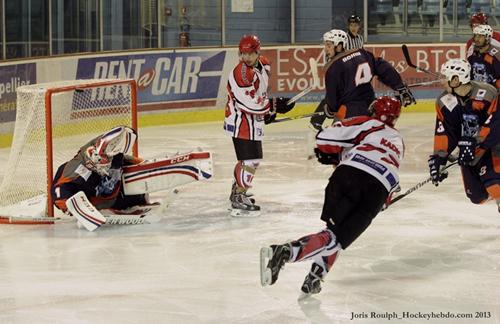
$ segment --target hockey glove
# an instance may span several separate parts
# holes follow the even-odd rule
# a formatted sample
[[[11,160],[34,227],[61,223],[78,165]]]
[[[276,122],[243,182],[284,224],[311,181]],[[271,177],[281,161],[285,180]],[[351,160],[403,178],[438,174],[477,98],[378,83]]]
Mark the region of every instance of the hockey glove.
[[[401,191],[401,187],[398,183],[398,185],[394,190],[389,193],[384,204],[383,205],[381,209],[381,211],[386,211],[384,210],[388,209],[391,204],[392,200],[395,196],[395,194],[400,192]]]
[[[275,121],[276,117],[276,112],[272,110],[270,110],[264,117],[264,122],[266,125],[271,123]]]
[[[323,124],[326,118],[326,116],[324,112],[326,104],[326,100],[324,99],[323,99],[318,106],[314,112],[315,114],[311,116],[310,121],[310,123],[311,127],[320,132],[323,128]]]
[[[405,107],[409,105],[417,103],[410,89],[405,85],[404,84],[402,88],[396,89],[397,92],[396,97],[401,103],[402,106]]]
[[[441,182],[446,179],[448,175],[448,171],[442,171],[442,170],[445,166],[447,162],[447,158],[444,158],[437,155],[431,155],[429,158],[428,162],[430,174],[432,181],[432,183],[436,186],[438,186],[440,182]]]
[[[316,156],[318,160],[321,164],[330,165],[338,165],[340,161],[340,158],[339,153],[328,153],[322,152],[319,148],[315,148],[314,151]]]
[[[288,100],[290,100],[290,98],[278,97],[274,98],[272,98],[272,103],[276,112],[282,114],[284,114],[288,112],[294,108],[295,104],[296,103],[287,104]]]
[[[459,152],[458,160],[458,164],[462,166],[465,165],[469,165],[473,162],[475,155],[475,151],[477,144],[477,142],[475,138],[471,137],[463,137],[459,140],[458,144]]]

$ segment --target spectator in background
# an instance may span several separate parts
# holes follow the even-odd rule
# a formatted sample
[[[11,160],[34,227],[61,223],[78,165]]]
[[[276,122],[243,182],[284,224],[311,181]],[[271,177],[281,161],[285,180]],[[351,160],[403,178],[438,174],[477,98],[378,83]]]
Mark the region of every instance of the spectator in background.
[[[348,42],[346,48],[346,50],[351,50],[355,49],[362,48],[364,44],[364,42],[363,38],[361,34],[359,34],[361,25],[360,26],[361,21],[360,17],[356,15],[351,15],[348,19],[348,32],[347,30],[348,38]]]
[[[480,12],[476,12],[471,16],[470,21],[470,27],[473,32],[475,26],[482,25],[488,25],[488,16],[484,13]],[[466,56],[467,58],[473,54],[474,50],[474,34],[467,42],[466,47]],[[494,30],[493,32],[490,43],[492,46],[500,48],[500,33]]]

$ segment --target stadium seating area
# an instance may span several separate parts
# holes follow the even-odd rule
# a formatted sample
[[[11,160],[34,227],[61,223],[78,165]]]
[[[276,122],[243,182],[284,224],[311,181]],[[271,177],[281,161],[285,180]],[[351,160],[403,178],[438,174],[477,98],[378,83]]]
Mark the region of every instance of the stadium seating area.
[[[439,33],[439,18],[440,0],[373,0],[369,2],[369,11],[376,14],[369,16],[368,26],[369,34],[379,35],[401,33],[401,29],[407,35],[429,35]],[[489,22],[494,28],[499,24],[500,18],[500,0],[443,0],[443,26],[445,34],[459,37],[470,35],[469,20],[470,15],[476,12],[481,12],[485,13],[490,17]]]

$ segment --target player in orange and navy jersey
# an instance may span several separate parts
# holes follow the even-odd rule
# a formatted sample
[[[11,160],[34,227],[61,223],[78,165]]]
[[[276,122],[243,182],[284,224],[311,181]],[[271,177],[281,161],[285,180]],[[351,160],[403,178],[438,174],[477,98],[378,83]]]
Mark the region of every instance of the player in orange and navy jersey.
[[[481,25],[488,25],[488,16],[484,13],[480,12],[476,12],[471,16],[470,21],[470,27],[472,31],[476,26]],[[468,57],[474,53],[475,45],[474,36],[468,40],[466,44],[466,57]],[[500,33],[494,30],[492,33],[490,44],[494,46],[500,48]]]
[[[253,178],[263,156],[262,147],[262,141],[264,134],[264,125],[273,122],[277,113],[285,113],[291,110],[295,104],[287,105],[288,98],[269,98],[268,93],[270,66],[268,59],[260,54],[260,41],[256,35],[246,35],[241,38],[239,45],[240,61],[230,74],[228,80],[228,99],[225,111],[224,129],[227,134],[232,137],[235,150],[238,161],[234,169],[234,179],[230,196],[232,211],[231,216],[259,216],[260,206],[256,205],[254,199],[249,197],[247,191],[251,186]]]
[[[57,208],[65,212],[69,209],[66,205],[67,200],[78,192],[83,191],[89,200],[98,210],[107,208],[122,209],[137,205],[143,205],[147,203],[145,195],[124,195],[122,189],[122,169],[124,165],[139,164],[142,160],[129,155],[137,137],[135,131],[127,126],[116,127],[92,140],[83,146],[73,158],[59,167],[55,175],[51,192],[54,204]]]
[[[474,36],[474,52],[468,57],[468,61],[471,65],[471,80],[488,83],[500,89],[500,49],[491,44],[493,29],[488,25],[476,25],[473,30]]]
[[[499,204],[500,198],[500,131],[500,113],[498,109],[498,98],[497,89],[489,84],[470,80],[471,66],[466,60],[452,59],[443,64],[441,72],[446,78],[445,90],[438,98],[436,102],[436,109],[437,113],[434,140],[434,151],[429,160],[429,167],[432,180],[436,186],[447,177],[446,171],[442,171],[451,152],[458,147],[459,151],[458,161],[460,165],[466,194],[472,203],[479,204],[491,199]]]

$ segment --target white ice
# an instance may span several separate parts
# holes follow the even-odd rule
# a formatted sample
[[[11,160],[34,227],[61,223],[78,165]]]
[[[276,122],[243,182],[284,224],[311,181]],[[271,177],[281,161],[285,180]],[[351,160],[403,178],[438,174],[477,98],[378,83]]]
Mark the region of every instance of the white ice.
[[[143,156],[150,157],[162,152],[172,152],[201,147],[214,152],[215,176],[211,182],[191,184],[183,187],[162,221],[151,225],[103,227],[92,233],[77,228],[74,221],[65,221],[53,226],[0,225],[0,323],[341,323],[388,323],[387,319],[368,318],[351,321],[352,313],[453,312],[465,313],[490,312],[491,317],[486,319],[444,319],[427,321],[422,319],[391,321],[398,323],[500,323],[500,218],[495,204],[474,205],[465,198],[458,167],[451,171],[448,179],[438,188],[428,184],[377,216],[373,223],[351,247],[343,251],[323,284],[323,292],[304,303],[297,302],[300,286],[310,266],[310,262],[287,264],[275,285],[262,288],[259,281],[259,247],[293,239],[321,230],[324,225],[319,218],[323,199],[323,191],[332,170],[306,158],[307,120],[297,120],[267,127],[264,148],[265,159],[255,177],[253,192],[264,213],[258,219],[235,219],[228,215],[228,199],[235,160],[231,140],[223,134],[221,123],[213,123],[147,128],[140,130],[140,151]],[[406,114],[401,117],[399,125],[406,142],[406,156],[401,169],[401,187],[405,190],[428,176],[427,157],[431,150],[434,121],[432,114]],[[4,164],[8,151],[3,149],[0,156]]]

